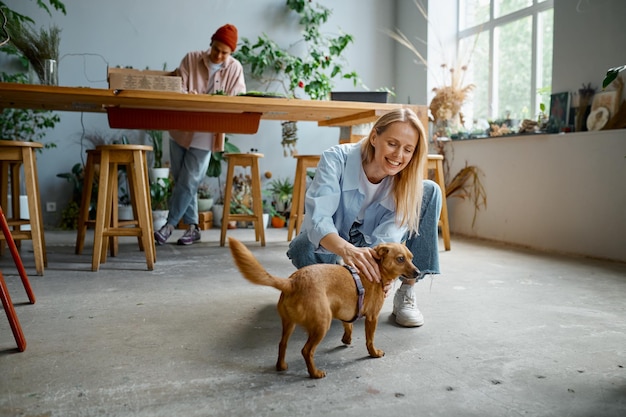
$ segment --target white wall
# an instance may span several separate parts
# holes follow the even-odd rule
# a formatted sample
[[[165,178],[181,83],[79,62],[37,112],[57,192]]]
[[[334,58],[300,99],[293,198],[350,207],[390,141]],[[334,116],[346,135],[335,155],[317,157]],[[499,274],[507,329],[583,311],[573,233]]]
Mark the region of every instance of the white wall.
[[[466,164],[478,166],[483,174],[480,178],[487,194],[487,208],[477,211],[474,228],[472,222],[475,213],[473,202],[449,197],[448,202],[451,232],[546,250],[622,261],[626,262],[626,178],[626,130],[596,132],[586,132],[556,135],[539,135],[510,138],[495,138],[452,142],[447,149],[451,164],[450,173],[455,174]]]
[[[626,18],[626,1],[620,0],[588,0],[584,1],[554,0],[554,39],[552,91],[556,93],[566,91],[576,92],[584,84],[591,83],[593,87],[600,89],[603,77],[608,68],[626,64],[626,26],[623,22]]]
[[[240,36],[255,39],[263,31],[284,46],[293,45],[300,37],[299,28],[283,14],[285,9],[285,0],[186,0],[174,3],[164,0],[97,0],[65,1],[67,16],[54,12],[52,18],[36,7],[36,1],[8,0],[7,5],[13,9],[33,17],[39,25],[46,26],[53,22],[62,28],[60,50],[59,85],[107,88],[106,75],[107,66],[131,66],[138,68],[162,69],[165,62],[167,69],[174,69],[187,51],[208,48],[211,34],[222,24],[229,22],[238,26]],[[355,69],[369,88],[374,89],[383,86],[393,87],[393,41],[382,31],[393,26],[394,2],[374,0],[315,0],[333,10],[330,20],[324,27],[327,32],[337,33],[341,30],[354,36],[356,41],[346,51],[347,68]],[[80,140],[83,130],[110,133],[105,115],[96,114],[60,113],[62,122],[49,132],[45,141],[55,142],[58,147],[41,154],[38,161],[43,203],[56,200],[59,210],[70,200],[71,186],[64,180],[56,177],[56,173],[69,172],[72,166],[81,160]],[[281,144],[280,123],[276,121],[262,121],[257,135],[232,135],[233,141],[244,151],[254,147],[266,155],[261,164],[261,172],[271,171],[275,177],[292,177],[296,167],[293,158],[284,158]],[[303,153],[317,153],[338,142],[339,128],[319,128],[312,122],[300,122],[298,152]],[[59,213],[44,213],[45,225],[58,224]],[[351,82],[338,80],[336,90],[355,90]],[[0,57],[0,70],[7,68],[7,60]],[[119,132],[135,138],[138,132]],[[254,89],[254,84],[249,82],[248,89]]]
[[[394,73],[395,71],[397,101],[402,103],[423,104],[427,103],[427,69],[418,59],[415,55],[408,51],[405,47],[394,41]],[[394,31],[399,29],[416,47],[424,57],[428,56],[428,48],[422,41],[428,39],[429,26],[415,5],[413,0],[397,0],[395,25],[387,29]],[[426,0],[422,2],[427,9]]]

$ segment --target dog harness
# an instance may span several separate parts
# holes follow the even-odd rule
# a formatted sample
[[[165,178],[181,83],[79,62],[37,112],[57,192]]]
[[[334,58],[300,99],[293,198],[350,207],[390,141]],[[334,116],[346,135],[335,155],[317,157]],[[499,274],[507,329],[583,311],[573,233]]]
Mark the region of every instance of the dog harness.
[[[361,313],[363,305],[364,295],[365,291],[361,281],[360,277],[357,272],[354,268],[348,265],[343,265],[351,274],[355,282],[357,290],[358,298],[358,310],[356,316],[351,320],[345,323],[352,323],[364,316]]]

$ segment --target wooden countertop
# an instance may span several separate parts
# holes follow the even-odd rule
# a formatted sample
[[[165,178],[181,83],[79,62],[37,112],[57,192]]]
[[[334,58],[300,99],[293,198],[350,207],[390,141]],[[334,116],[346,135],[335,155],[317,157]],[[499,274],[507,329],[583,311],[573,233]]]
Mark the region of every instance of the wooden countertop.
[[[200,95],[161,91],[127,90],[117,90],[81,87],[52,86],[11,83],[0,83],[0,108],[24,108],[61,111],[86,112],[107,112],[114,108],[116,114],[127,114],[134,118],[141,114],[155,114],[154,120],[149,120],[146,124],[167,124],[150,128],[167,129],[176,129],[180,126],[170,126],[172,118],[164,122],[164,115],[186,115],[209,120],[210,131],[226,131],[232,133],[253,133],[257,132],[239,132],[231,130],[213,130],[212,123],[219,119],[223,122],[224,118],[231,119],[234,128],[241,116],[256,116],[258,129],[258,119],[269,120],[309,121],[317,122],[319,126],[348,126],[372,122],[382,115],[393,109],[407,106],[413,108],[423,122],[427,124],[427,107],[422,106],[388,103],[307,100],[280,98],[240,96]],[[147,128],[143,126],[114,126],[132,128]],[[186,130],[204,130],[195,128]]]

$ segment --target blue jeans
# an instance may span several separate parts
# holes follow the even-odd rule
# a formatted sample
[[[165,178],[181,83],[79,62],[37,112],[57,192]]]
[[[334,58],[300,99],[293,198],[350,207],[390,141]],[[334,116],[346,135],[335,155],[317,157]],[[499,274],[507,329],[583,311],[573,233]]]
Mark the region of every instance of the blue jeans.
[[[419,235],[406,238],[406,245],[414,256],[413,263],[420,269],[420,278],[427,274],[439,274],[438,229],[438,223],[440,215],[442,202],[442,195],[440,187],[433,181],[425,180],[419,228]],[[302,232],[291,241],[287,255],[297,269],[308,265],[320,263],[338,263],[339,257],[333,254],[325,253],[315,253],[315,247]]]
[[[212,152],[195,148],[191,148],[187,149],[177,144],[174,140],[170,140],[170,151],[171,171],[174,183],[172,194],[169,203],[169,211],[167,224],[176,227],[182,218],[186,225],[194,224],[198,224],[197,193],[199,186],[206,174]]]

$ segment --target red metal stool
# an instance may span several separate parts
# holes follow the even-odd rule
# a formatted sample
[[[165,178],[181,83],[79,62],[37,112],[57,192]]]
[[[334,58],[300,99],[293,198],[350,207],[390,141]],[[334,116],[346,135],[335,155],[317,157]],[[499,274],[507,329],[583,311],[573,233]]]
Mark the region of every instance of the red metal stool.
[[[0,273],[0,298],[8,319],[11,328],[20,352],[23,352],[26,348],[26,341],[11,299],[9,294],[7,285],[1,272]],[[28,297],[31,304],[35,304],[36,300],[26,273],[10,230],[4,213],[0,206],[0,226],[15,263]]]

